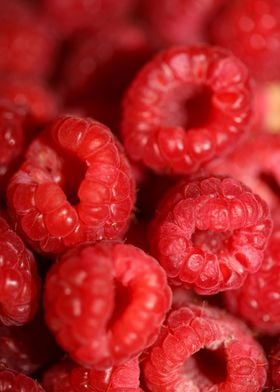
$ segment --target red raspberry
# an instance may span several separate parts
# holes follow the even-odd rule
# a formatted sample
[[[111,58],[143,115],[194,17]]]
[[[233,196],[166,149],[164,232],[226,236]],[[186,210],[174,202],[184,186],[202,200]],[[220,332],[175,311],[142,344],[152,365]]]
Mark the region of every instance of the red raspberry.
[[[40,281],[37,272],[36,263],[34,257],[26,248],[21,239],[17,236],[15,232],[11,230],[6,221],[0,216],[0,256],[1,261],[0,266],[0,322],[5,325],[21,325],[32,319],[37,309],[40,285]]]
[[[150,0],[144,0],[144,13],[150,22],[154,34],[157,34],[164,44],[168,45],[185,44],[195,43],[203,40],[205,41],[205,30],[207,23],[220,6],[225,0]]]
[[[172,312],[162,330],[158,340],[149,351],[143,365],[145,380],[148,387],[152,392],[177,391],[189,391],[194,392],[205,391],[257,392],[261,391],[266,379],[266,360],[261,348],[253,338],[251,334],[241,322],[220,310],[202,305],[190,305]]]
[[[57,121],[49,131],[33,141],[28,150],[24,162],[19,170],[11,180],[8,189],[8,201],[11,212],[23,234],[35,249],[48,253],[59,253],[70,247],[82,242],[119,238],[126,230],[134,203],[135,193],[131,170],[120,146],[108,128],[93,120],[70,116],[64,116]]]
[[[159,54],[141,70],[129,89],[124,102],[124,110],[122,130],[125,146],[130,156],[135,160],[140,161],[149,167],[159,172],[189,173],[196,170],[205,162],[225,152],[234,146],[247,127],[250,115],[251,105],[247,70],[238,60],[223,49],[207,46],[172,48]]]
[[[230,175],[236,178],[245,184],[264,199],[269,205],[272,208],[276,207],[279,203],[280,172],[280,134],[257,133],[250,136],[246,141],[230,154],[226,157],[211,163],[207,166],[207,170],[212,174],[217,175]]]
[[[83,392],[88,390],[96,391],[119,392],[123,391],[128,392],[138,392],[142,391],[139,387],[139,378],[140,372],[139,367],[138,358],[135,358],[122,365],[102,371],[84,368],[67,359],[65,359],[57,364],[45,372],[42,384],[47,392]]]
[[[15,371],[10,370],[6,369],[8,370],[0,370],[0,391],[3,392],[44,392],[44,389],[34,380],[28,377],[23,374],[14,372]]]
[[[272,392],[276,392],[279,391],[280,387],[280,339],[277,344],[273,347],[268,356],[269,362],[269,387],[272,389],[268,389]]]
[[[280,334],[280,309],[279,305],[280,295],[280,222],[275,222],[275,226],[266,251],[264,261],[259,271],[247,277],[243,286],[239,289],[235,291],[228,291],[224,296],[227,306],[230,311],[246,320],[250,325],[258,330],[267,334]]]
[[[105,243],[94,246],[90,246],[70,251],[61,257],[60,261],[53,266],[47,278],[45,290],[45,314],[47,323],[61,345],[76,360],[84,365],[94,367],[102,370],[110,367],[119,365],[136,356],[144,349],[152,344],[158,333],[170,304],[170,290],[167,285],[165,273],[155,260],[134,246],[115,243]]]
[[[268,81],[275,80],[280,78],[280,59],[279,55],[280,45],[280,13],[279,0],[236,0],[234,1],[228,1],[226,7],[222,8],[213,20],[210,27],[210,35],[214,43],[225,47],[229,49],[245,63],[255,78],[260,81]]]
[[[40,317],[37,317],[27,324],[20,327],[10,327],[0,326],[0,367],[4,366],[18,372],[28,374],[32,374],[53,361],[58,359],[60,352],[52,336]]]
[[[271,230],[272,223],[266,203],[241,183],[231,178],[220,178],[210,177],[210,178],[188,182],[184,181],[172,189],[160,205],[157,215],[152,225],[150,238],[153,252],[167,272],[168,277],[175,283],[193,289],[199,294],[209,295],[222,291],[240,287],[248,274],[256,272],[260,267],[264,256],[264,252]]]

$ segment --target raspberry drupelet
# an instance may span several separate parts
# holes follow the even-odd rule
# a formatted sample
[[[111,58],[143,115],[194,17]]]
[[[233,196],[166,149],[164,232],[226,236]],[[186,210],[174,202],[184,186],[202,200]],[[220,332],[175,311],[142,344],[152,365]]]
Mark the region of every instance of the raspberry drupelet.
[[[32,142],[26,154],[24,162],[9,183],[8,192],[8,201],[11,214],[17,223],[19,230],[34,248],[42,252],[56,254],[79,243],[96,240],[121,238],[127,228],[134,204],[135,194],[134,182],[131,169],[120,145],[108,128],[93,120],[70,116],[63,116],[55,122],[53,126]]]
[[[167,284],[166,274],[156,260],[146,254],[141,250],[131,245],[104,242],[93,246],[82,247],[74,249],[63,255],[50,271],[46,281],[44,299],[45,315],[47,324],[54,334],[59,344],[77,361],[83,365],[102,370],[122,364],[136,356],[154,342],[171,303],[171,291]]]
[[[46,391],[47,392],[83,392],[87,390],[94,391],[119,392],[123,391],[128,392],[138,392],[142,391],[139,386],[139,380],[140,372],[138,358],[133,359],[121,365],[102,371],[92,369],[88,369],[78,365],[66,358],[53,366],[44,373],[42,384]]]
[[[251,110],[251,96],[247,69],[239,60],[223,49],[209,46],[170,48],[160,53],[144,66],[134,80],[127,93],[124,102],[122,126],[122,131],[125,148],[132,159],[139,161],[157,172],[184,174],[196,171],[202,164],[227,151],[235,145],[248,127]]]
[[[157,214],[151,225],[150,241],[153,255],[157,258],[166,271],[169,278],[175,284],[194,289],[198,294],[207,295],[240,287],[243,283],[248,274],[256,272],[260,267],[264,257],[264,253],[271,231],[272,223],[268,207],[262,199],[241,183],[233,178],[211,177],[204,179],[200,179],[189,182],[184,180],[169,191],[158,208]]]
[[[34,380],[21,373],[17,373],[8,369],[0,370],[0,391],[3,392],[45,392],[45,390]]]
[[[267,362],[262,349],[242,322],[228,315],[224,311],[202,305],[190,305],[172,312],[163,326],[158,340],[148,352],[143,365],[145,382],[151,392],[167,392],[180,391],[203,392],[211,391],[228,392],[260,392],[266,380]]]
[[[12,230],[4,219],[0,216],[0,307],[0,323],[7,326],[12,325],[20,325],[26,323],[31,320],[37,311],[40,287],[40,280],[37,271],[36,263],[33,256],[16,233]]]

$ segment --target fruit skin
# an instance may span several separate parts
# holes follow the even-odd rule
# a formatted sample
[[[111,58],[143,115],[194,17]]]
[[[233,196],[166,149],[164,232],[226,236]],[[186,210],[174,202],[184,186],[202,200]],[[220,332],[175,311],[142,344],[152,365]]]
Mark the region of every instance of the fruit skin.
[[[14,372],[14,371],[7,369],[5,369],[0,371],[0,388],[1,392],[11,392],[9,391],[18,392],[44,392],[44,389],[34,380],[30,378],[23,374]]]
[[[120,145],[107,127],[91,119],[72,116],[63,116],[55,122],[51,128],[33,141],[27,151],[24,162],[9,183],[7,197],[10,212],[23,236],[27,239],[33,248],[41,252],[53,254],[58,254],[71,247],[83,242],[120,238],[125,233],[133,209],[135,197],[135,186],[131,169]]]
[[[171,291],[167,284],[165,272],[152,257],[146,254],[141,250],[131,245],[104,242],[93,246],[87,246],[74,249],[63,255],[50,271],[46,281],[44,299],[45,315],[47,324],[54,334],[58,342],[71,356],[75,360],[83,365],[102,370],[119,365],[135,357],[155,340],[171,302]]]
[[[207,295],[214,294],[218,292],[240,287],[243,283],[248,274],[255,273],[260,267],[264,257],[264,253],[271,231],[272,223],[268,206],[259,196],[252,193],[248,188],[238,181],[229,177],[211,177],[192,181],[184,180],[169,191],[158,208],[157,214],[151,225],[150,238],[152,253],[159,261],[165,270],[170,281],[176,285],[182,285],[187,288],[193,288],[198,294]]]
[[[224,295],[225,304],[229,311],[248,322],[250,326],[258,331],[268,335],[276,335],[280,334],[280,311],[279,307],[280,287],[280,220],[274,222],[274,228],[266,250],[264,260],[259,270],[255,273],[247,277],[243,285],[240,289],[226,292]],[[274,211],[273,216],[279,214],[279,211]]]
[[[92,369],[87,369],[76,364],[72,361],[66,358],[53,366],[44,373],[42,384],[47,392],[82,392],[88,390],[98,391],[119,392],[123,391],[130,392],[138,392],[142,391],[139,386],[139,380],[140,372],[138,358],[132,359],[124,364],[104,371],[100,371]]]
[[[153,392],[193,391],[191,392],[208,391],[257,392],[262,390],[266,380],[267,362],[261,347],[253,338],[250,332],[243,323],[217,308],[213,308],[204,304],[200,305],[191,304],[171,312],[163,327],[159,338],[146,355],[143,366],[144,376],[148,389]],[[210,354],[210,360],[206,358],[208,369],[203,368],[203,358],[194,355],[201,351],[202,355],[206,353]],[[225,374],[221,374],[223,365],[215,366],[215,357],[216,352],[216,360],[222,361],[226,366]]]
[[[195,171],[204,163],[224,153],[233,147],[244,133],[248,126],[251,112],[251,96],[247,69],[239,60],[223,49],[209,46],[194,46],[167,49],[156,56],[142,68],[130,86],[125,97],[123,107],[122,134],[126,150],[133,160],[140,161],[155,171],[165,173],[185,174]]]
[[[0,273],[0,322],[6,326],[15,325],[21,325],[31,320],[34,316],[37,310],[40,290],[40,279],[37,272],[37,268],[35,260],[31,252],[27,249],[22,241],[14,231],[9,226],[4,218],[0,217],[0,254],[1,258]]]
[[[268,354],[269,369],[268,382],[267,388],[271,388],[270,391],[277,391],[277,388],[280,388],[280,341],[278,338],[278,342],[276,342],[274,347],[272,348]]]
[[[230,50],[247,65],[252,76],[260,83],[276,80],[280,78],[280,61],[279,57],[280,41],[280,9],[278,0],[236,0],[234,1],[228,1],[225,5],[212,21],[209,28],[209,37],[212,43],[225,47]]]

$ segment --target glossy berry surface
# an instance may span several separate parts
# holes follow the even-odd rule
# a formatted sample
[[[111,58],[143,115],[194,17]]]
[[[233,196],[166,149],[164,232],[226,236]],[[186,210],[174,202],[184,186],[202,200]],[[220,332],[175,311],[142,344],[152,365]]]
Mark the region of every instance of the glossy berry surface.
[[[158,340],[149,351],[143,365],[146,383],[151,392],[172,391],[190,391],[194,392],[205,391],[234,391],[254,392],[261,391],[266,379],[267,364],[263,351],[243,324],[220,310],[204,306],[191,304],[172,312],[163,327]]]
[[[32,319],[37,309],[38,305],[40,286],[40,280],[37,273],[37,269],[35,260],[31,252],[27,249],[22,241],[1,216],[0,218],[0,305],[0,323],[6,325],[20,325],[25,323]]]
[[[204,163],[230,149],[244,133],[248,125],[251,108],[251,102],[248,75],[247,69],[240,61],[223,49],[207,46],[171,48],[160,53],[144,66],[137,76],[128,90],[124,102],[123,110],[122,133],[125,147],[131,158],[141,162],[155,171],[160,172],[183,174],[195,171]]]
[[[166,271],[168,276],[173,282],[195,290],[199,294],[213,294],[217,292],[240,287],[248,274],[256,272],[260,267],[264,257],[264,251],[270,235],[272,223],[267,204],[241,183],[231,178],[211,177],[191,182],[183,181],[169,191],[159,208],[151,227],[150,241],[153,253],[158,259]]]
[[[18,392],[44,392],[44,389],[34,380],[20,373],[17,373],[7,369],[8,370],[1,370],[0,373],[0,391],[3,392],[11,392],[9,391]]]
[[[139,380],[140,372],[138,358],[135,358],[119,366],[102,371],[92,369],[88,369],[80,366],[68,359],[63,360],[49,369],[44,374],[42,384],[47,392],[83,392],[88,390],[97,391],[119,392],[123,391],[132,392],[138,392],[142,391],[139,386]]]
[[[30,145],[25,157],[25,161],[10,182],[8,192],[8,200],[11,213],[19,226],[21,231],[34,248],[47,253],[58,253],[81,242],[120,238],[126,230],[133,208],[135,195],[134,182],[129,165],[121,147],[108,128],[93,120],[70,116],[65,116],[56,121],[49,131],[35,139]]]
[[[69,251],[62,256],[60,260],[54,265],[49,274],[46,282],[44,303],[47,324],[53,332],[61,346],[79,363],[102,370],[120,364],[138,355],[143,349],[152,344],[158,333],[166,313],[170,306],[171,294],[166,282],[166,276],[163,270],[153,258],[134,246],[115,243],[105,243]]]

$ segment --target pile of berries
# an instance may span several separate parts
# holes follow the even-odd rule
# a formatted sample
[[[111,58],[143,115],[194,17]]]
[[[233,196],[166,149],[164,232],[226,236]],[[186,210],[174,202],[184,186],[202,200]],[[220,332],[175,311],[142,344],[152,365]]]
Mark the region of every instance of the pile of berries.
[[[251,392],[280,390],[280,1],[274,0],[0,0],[0,353],[0,391],[29,392],[103,392]]]

